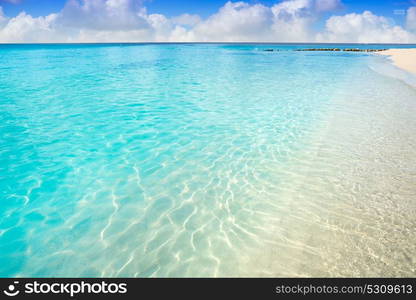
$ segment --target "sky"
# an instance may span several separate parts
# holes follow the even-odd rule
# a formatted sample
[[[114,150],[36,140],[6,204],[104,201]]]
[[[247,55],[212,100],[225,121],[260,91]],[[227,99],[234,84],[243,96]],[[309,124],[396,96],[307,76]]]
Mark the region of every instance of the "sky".
[[[373,43],[416,43],[416,0],[251,0],[237,1],[213,0],[0,0],[0,43],[72,42],[314,42]]]

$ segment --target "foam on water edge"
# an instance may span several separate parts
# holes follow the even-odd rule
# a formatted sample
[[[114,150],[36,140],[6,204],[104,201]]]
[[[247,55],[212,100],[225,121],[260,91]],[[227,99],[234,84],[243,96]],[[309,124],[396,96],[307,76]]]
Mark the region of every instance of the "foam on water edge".
[[[392,77],[401,80],[412,87],[416,88],[416,75],[399,68],[394,65],[389,57],[375,57],[370,63],[370,68],[374,71],[386,76]],[[386,62],[387,59],[387,64]]]

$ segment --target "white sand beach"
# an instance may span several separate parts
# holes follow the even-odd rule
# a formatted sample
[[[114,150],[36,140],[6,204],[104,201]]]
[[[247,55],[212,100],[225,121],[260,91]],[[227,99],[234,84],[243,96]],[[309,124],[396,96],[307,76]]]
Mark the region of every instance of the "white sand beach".
[[[396,66],[409,72],[416,74],[416,49],[392,49],[380,52],[378,54],[390,56],[391,59]]]

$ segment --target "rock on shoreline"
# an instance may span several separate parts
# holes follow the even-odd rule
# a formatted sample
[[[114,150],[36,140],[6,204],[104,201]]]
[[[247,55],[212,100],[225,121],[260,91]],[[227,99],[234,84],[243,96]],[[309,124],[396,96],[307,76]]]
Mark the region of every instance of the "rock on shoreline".
[[[327,51],[346,52],[379,52],[389,50],[387,49],[367,49],[351,48],[347,48],[343,49],[339,48],[306,48],[304,49],[294,49],[294,51]],[[268,52],[276,52],[280,51],[279,49],[268,48],[263,50],[263,51]]]
[[[378,52],[387,50],[389,49],[368,49],[350,48],[341,49],[339,48],[312,48],[308,49],[297,49],[294,51],[335,51],[354,52]]]

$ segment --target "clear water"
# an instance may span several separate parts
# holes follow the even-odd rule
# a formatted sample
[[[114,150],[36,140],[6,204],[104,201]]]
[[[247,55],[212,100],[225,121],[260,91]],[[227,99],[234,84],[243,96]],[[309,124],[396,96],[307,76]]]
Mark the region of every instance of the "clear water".
[[[156,45],[114,45],[2,45],[0,51],[0,276],[136,276],[140,277],[227,276],[415,276],[416,254],[416,120],[416,89],[392,73],[386,58],[361,53],[303,52],[291,51],[306,45]],[[263,52],[265,48],[281,49],[277,52]]]

